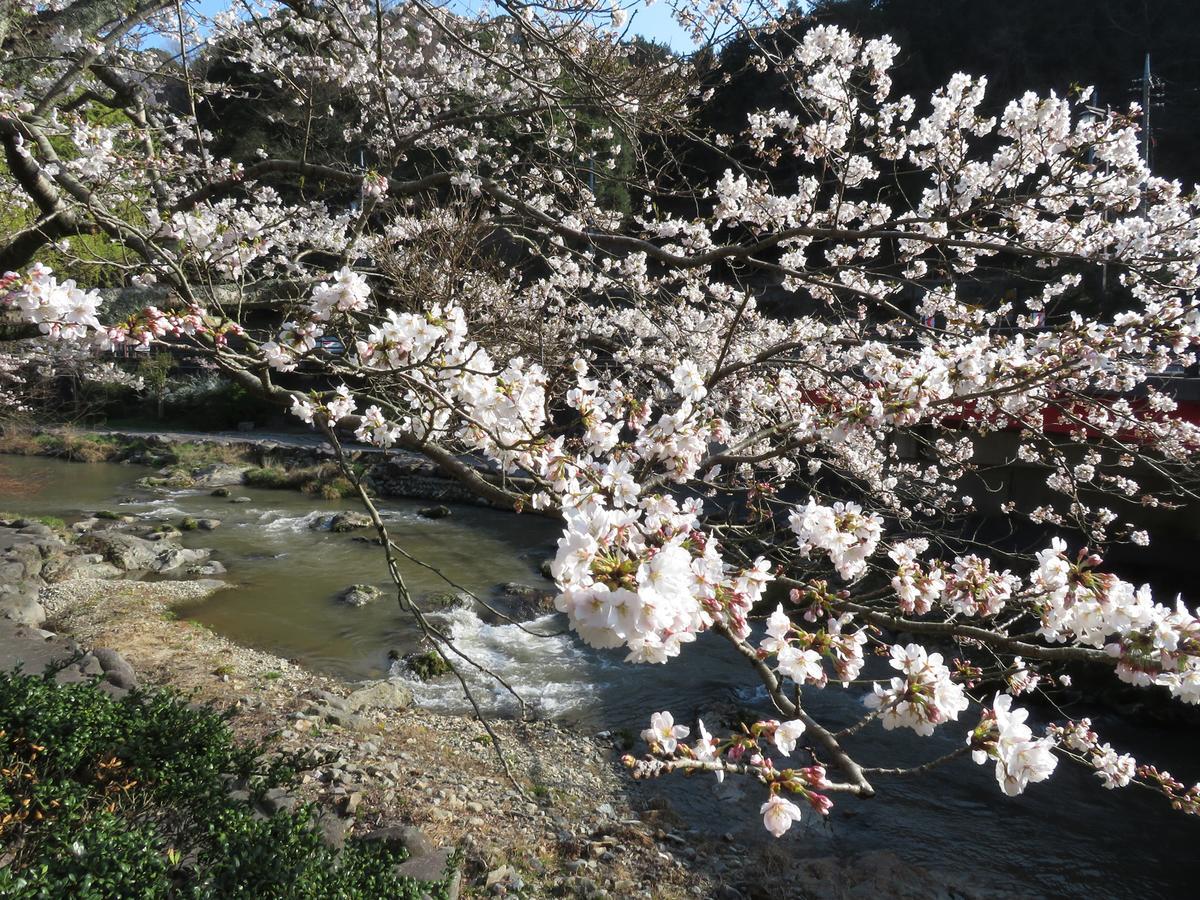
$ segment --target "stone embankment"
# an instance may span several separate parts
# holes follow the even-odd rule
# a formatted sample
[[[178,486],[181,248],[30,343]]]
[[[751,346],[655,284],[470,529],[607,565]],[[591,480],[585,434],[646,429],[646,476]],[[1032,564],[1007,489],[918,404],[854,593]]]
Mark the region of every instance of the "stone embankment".
[[[375,463],[368,470],[367,476],[371,486],[379,496],[437,501],[441,503],[466,503],[486,506],[491,504],[480,498],[468,487],[444,474],[437,466],[425,459],[414,455],[410,458],[397,458]],[[439,518],[449,514],[446,506],[433,506],[425,514],[431,518]]]
[[[164,487],[223,487],[242,483],[245,474],[253,467],[274,467],[287,472],[314,468],[333,463],[334,455],[327,445],[304,436],[279,434],[256,436],[251,434],[211,435],[184,433],[145,434],[133,432],[105,432],[106,436],[130,446],[146,447],[124,456],[129,462],[169,467],[162,475]],[[461,503],[486,506],[492,505],[468,487],[451,477],[422,455],[398,450],[389,451],[386,458],[374,448],[349,443],[346,448],[360,465],[367,485],[377,496],[435,501],[438,505],[427,508],[429,517],[435,518],[450,514],[444,503]],[[191,471],[181,471],[169,448],[181,444],[218,446],[238,449],[248,462],[242,463],[211,464]],[[486,474],[486,465],[464,457],[463,462]]]

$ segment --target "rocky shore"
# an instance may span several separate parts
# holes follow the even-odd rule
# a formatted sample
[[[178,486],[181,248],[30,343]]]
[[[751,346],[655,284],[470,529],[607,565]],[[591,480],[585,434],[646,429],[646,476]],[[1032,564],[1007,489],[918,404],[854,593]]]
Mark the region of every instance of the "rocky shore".
[[[498,763],[492,741],[480,722],[432,714],[412,707],[412,692],[401,678],[352,685],[319,676],[270,654],[242,647],[183,619],[188,605],[228,586],[221,581],[189,575],[207,561],[208,552],[179,547],[177,530],[93,515],[63,529],[26,519],[0,521],[0,666],[35,671],[55,662],[60,682],[98,678],[100,689],[120,693],[142,683],[179,688],[199,701],[234,708],[233,727],[245,739],[275,736],[279,749],[307,753],[315,767],[303,776],[299,796],[266,798],[265,814],[301,800],[319,802],[327,812],[320,819],[324,838],[337,846],[351,834],[400,841],[412,855],[407,874],[435,878],[455,848],[462,850],[468,895],[616,897],[713,896],[720,886],[699,876],[677,852],[684,841],[630,806],[616,748],[547,723],[492,722],[517,780],[511,783]],[[146,574],[181,580],[133,581]]]
[[[340,848],[351,835],[402,845],[410,854],[402,873],[425,879],[439,878],[457,850],[461,863],[454,895],[466,897],[654,898],[716,898],[720,900],[801,900],[805,898],[941,900],[1019,896],[999,888],[972,886],[969,879],[924,871],[885,851],[847,859],[797,857],[791,847],[706,840],[665,804],[646,801],[618,763],[622,750],[608,739],[577,734],[549,722],[492,721],[520,790],[498,765],[488,733],[477,720],[437,715],[408,705],[412,695],[394,681],[354,687],[316,675],[275,656],[236,645],[172,613],[222,586],[211,582],[135,582],[86,579],[49,585],[40,594],[55,633],[0,619],[0,668],[83,655],[57,675],[61,681],[100,677],[100,690],[124,691],[99,661],[117,652],[136,682],[176,687],[200,702],[234,710],[230,725],[241,739],[273,738],[280,750],[305,752],[314,763],[293,793],[268,792],[258,803],[263,816],[309,800],[321,805],[318,825],[325,843]]]

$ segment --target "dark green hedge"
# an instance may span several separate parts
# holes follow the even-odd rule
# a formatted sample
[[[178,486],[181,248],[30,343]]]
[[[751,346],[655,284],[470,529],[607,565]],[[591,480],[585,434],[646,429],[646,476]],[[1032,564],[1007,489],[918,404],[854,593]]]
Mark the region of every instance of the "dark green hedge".
[[[235,742],[224,718],[210,709],[193,707],[167,690],[137,691],[117,700],[90,683],[61,685],[46,677],[0,672],[0,897],[11,898],[382,898],[444,897],[446,884],[416,882],[393,873],[404,855],[377,845],[351,841],[338,853],[322,843],[314,826],[311,805],[265,817],[255,814],[252,801],[230,797],[229,786],[236,779],[256,798],[270,788],[294,785],[299,764],[294,755],[266,753],[265,747]]]

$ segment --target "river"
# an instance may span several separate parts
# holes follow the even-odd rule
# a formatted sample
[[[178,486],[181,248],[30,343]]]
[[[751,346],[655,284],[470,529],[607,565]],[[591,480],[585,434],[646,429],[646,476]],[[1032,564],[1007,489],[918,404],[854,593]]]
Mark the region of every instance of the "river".
[[[793,828],[781,846],[803,856],[853,855],[886,849],[926,867],[976,879],[982,887],[1014,896],[1140,897],[1194,897],[1200,873],[1200,823],[1174,812],[1148,791],[1103,791],[1093,775],[1061,763],[1050,783],[1034,785],[1020,798],[1006,798],[996,786],[991,769],[963,759],[923,778],[878,780],[879,796],[869,802],[839,797],[832,817]],[[389,671],[389,652],[416,648],[419,634],[391,600],[353,609],[334,602],[334,595],[354,582],[389,586],[380,548],[311,525],[350,505],[283,491],[233,488],[248,504],[210,496],[209,491],[177,491],[166,495],[137,489],[133,482],[150,471],[125,465],[72,463],[40,458],[0,457],[0,507],[26,514],[73,518],[102,509],[177,523],[183,516],[220,518],[218,530],[185,533],[185,545],[212,548],[235,587],[180,613],[246,645],[266,649],[323,673],[348,680],[381,677]],[[563,632],[560,617],[548,616],[525,625],[535,636],[508,624],[491,623],[467,607],[433,615],[466,653],[503,674],[539,712],[590,730],[642,729],[650,711],[670,708],[683,722],[702,714],[712,727],[723,709],[763,704],[744,665],[717,639],[702,639],[667,666],[625,666],[618,654],[593,651]],[[459,505],[448,518],[432,520],[417,516],[418,501],[388,500],[381,507],[396,540],[415,556],[443,570],[463,587],[487,597],[503,581],[549,587],[536,570],[557,534],[552,522]],[[645,790],[665,796],[691,827],[756,842],[770,841],[755,816],[761,789],[731,778],[719,790],[710,779],[658,781]],[[1117,747],[1189,781],[1200,775],[1195,731],[1131,725],[1109,712],[1074,709],[1073,715],[1091,714],[1098,731]],[[872,727],[860,734],[854,749],[866,765],[900,765],[928,760],[958,746],[966,729],[951,725],[929,740]],[[847,725],[861,714],[861,691],[830,688],[807,697],[808,708],[829,726]],[[454,714],[468,709],[453,678],[414,685],[420,704]],[[430,571],[407,564],[403,570],[415,597],[448,587]],[[476,679],[475,688],[490,710],[512,709],[505,691]]]

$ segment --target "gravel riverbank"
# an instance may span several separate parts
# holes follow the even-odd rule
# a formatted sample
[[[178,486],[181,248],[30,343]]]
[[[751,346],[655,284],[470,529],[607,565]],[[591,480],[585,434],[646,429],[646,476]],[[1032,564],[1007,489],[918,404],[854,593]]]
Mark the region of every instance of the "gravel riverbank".
[[[478,721],[432,714],[410,707],[411,693],[368,685],[380,698],[349,713],[359,689],[321,677],[270,654],[242,647],[186,620],[186,605],[224,587],[218,582],[126,582],[80,580],[48,586],[40,593],[49,628],[72,635],[81,645],[115,647],[145,682],[173,686],[199,700],[237,709],[231,723],[240,736],[253,739],[277,733],[280,748],[333,755],[337,761],[303,775],[303,798],[321,801],[339,814],[350,834],[391,825],[418,825],[434,843],[464,848],[468,872],[486,894],[634,897],[737,896],[681,852],[684,837],[672,831],[663,813],[639,811],[630,804],[618,751],[607,741],[574,734],[548,722],[492,722],[522,793],[505,776],[486,731]]]

